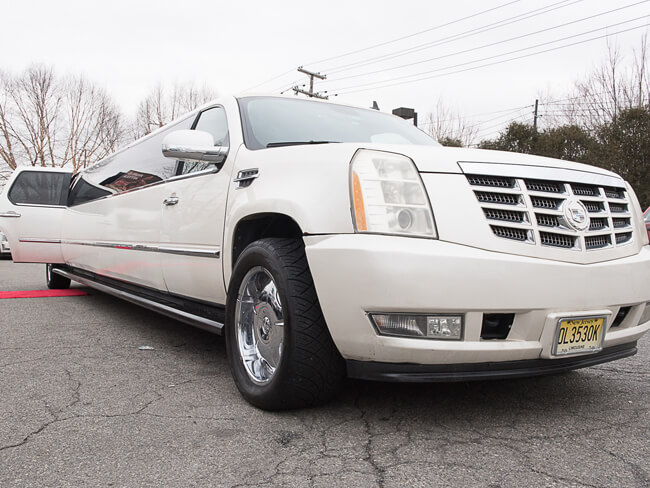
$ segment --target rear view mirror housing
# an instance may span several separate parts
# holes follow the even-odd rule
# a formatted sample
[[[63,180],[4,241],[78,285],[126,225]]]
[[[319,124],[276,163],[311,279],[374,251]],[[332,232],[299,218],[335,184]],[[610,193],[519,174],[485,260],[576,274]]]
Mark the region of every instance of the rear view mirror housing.
[[[215,146],[213,136],[207,132],[194,130],[179,130],[170,133],[163,139],[162,146],[162,152],[165,157],[183,160],[192,160],[219,163],[223,162],[229,148],[225,146]]]

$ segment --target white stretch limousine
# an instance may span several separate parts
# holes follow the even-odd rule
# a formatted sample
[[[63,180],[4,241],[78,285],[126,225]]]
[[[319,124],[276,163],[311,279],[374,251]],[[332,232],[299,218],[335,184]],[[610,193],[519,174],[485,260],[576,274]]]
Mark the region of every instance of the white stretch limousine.
[[[638,339],[650,328],[650,250],[639,205],[632,189],[617,174],[585,165],[512,153],[444,148],[407,122],[380,112],[322,102],[279,97],[225,98],[189,114],[77,174],[38,168],[17,170],[0,198],[0,228],[7,233],[15,262],[45,262],[48,287],[65,288],[71,279],[225,336],[229,360],[236,385],[247,400],[260,408],[277,409],[317,404],[332,396],[343,377],[398,381],[448,381],[540,375],[584,367],[634,355]]]

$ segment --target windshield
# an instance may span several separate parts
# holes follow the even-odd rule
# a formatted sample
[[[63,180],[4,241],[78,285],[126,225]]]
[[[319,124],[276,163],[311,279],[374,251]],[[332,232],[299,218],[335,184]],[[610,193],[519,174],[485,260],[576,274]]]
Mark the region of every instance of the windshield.
[[[244,131],[244,141],[247,147],[253,150],[271,147],[304,144],[318,144],[340,142],[349,142],[423,145],[440,146],[436,141],[410,123],[397,117],[368,109],[362,109],[301,99],[292,99],[269,97],[248,97],[239,99]]]

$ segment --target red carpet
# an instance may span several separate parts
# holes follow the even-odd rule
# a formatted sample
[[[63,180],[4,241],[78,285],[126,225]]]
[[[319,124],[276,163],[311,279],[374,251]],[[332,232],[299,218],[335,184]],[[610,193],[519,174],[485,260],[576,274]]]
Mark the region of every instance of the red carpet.
[[[87,295],[87,292],[79,289],[71,289],[51,290],[32,290],[10,291],[0,291],[0,299],[29,298],[52,297],[81,296]]]

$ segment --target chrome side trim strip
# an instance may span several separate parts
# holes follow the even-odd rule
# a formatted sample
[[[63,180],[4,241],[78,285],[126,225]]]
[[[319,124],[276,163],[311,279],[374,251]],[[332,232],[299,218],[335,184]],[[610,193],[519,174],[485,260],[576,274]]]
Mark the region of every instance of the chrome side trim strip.
[[[24,243],[33,243],[52,244],[60,244],[63,242],[60,240],[51,240],[39,238],[22,238],[24,239],[19,239],[19,242]]]
[[[220,249],[190,248],[138,244],[134,244],[94,241],[86,241],[64,240],[61,243],[69,245],[76,245],[126,250],[142,251],[147,252],[157,252],[161,253],[181,255],[197,257],[220,258]]]
[[[116,297],[170,317],[196,327],[221,335],[223,331],[224,324],[185,312],[136,295],[101,284],[87,278],[82,277],[68,271],[55,268],[52,268],[53,272],[77,282],[95,289],[99,291]]]
[[[492,163],[470,162],[459,161],[458,164],[464,174],[483,174],[527,179],[532,178],[536,179],[555,180],[604,186],[619,187],[625,188],[625,184],[623,179],[619,177],[604,175],[584,170],[579,170],[538,166],[530,166],[501,163]]]

